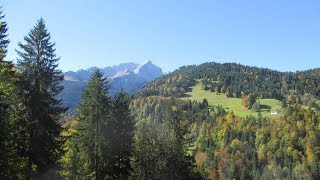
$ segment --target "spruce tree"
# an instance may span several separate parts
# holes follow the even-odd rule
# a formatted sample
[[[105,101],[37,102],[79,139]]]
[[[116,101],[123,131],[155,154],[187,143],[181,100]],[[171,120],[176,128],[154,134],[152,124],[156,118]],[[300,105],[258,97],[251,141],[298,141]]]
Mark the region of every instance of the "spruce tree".
[[[7,38],[8,34],[7,33],[7,23],[3,20],[5,16],[1,14],[3,13],[0,6],[0,128],[0,177],[6,179],[15,179],[19,178],[18,168],[19,166],[19,159],[16,153],[15,144],[16,143],[13,129],[14,123],[14,113],[15,109],[14,103],[16,100],[16,88],[15,84],[16,74],[12,62],[6,61],[5,62],[5,58],[9,41]]]
[[[0,8],[0,61],[3,61],[5,57],[7,52],[7,48],[10,41],[9,41],[7,32],[8,30],[6,21],[4,21],[5,15],[3,15],[2,9],[2,5]]]
[[[112,149],[111,150],[113,165],[111,174],[114,178],[119,179],[128,178],[130,174],[132,169],[130,165],[130,159],[132,155],[133,147],[134,122],[129,109],[129,99],[124,91],[121,91],[117,94],[116,94],[112,104],[112,120],[111,125],[113,132],[111,139],[111,145]]]
[[[81,102],[78,108],[79,117],[79,121],[77,127],[78,134],[77,138],[79,143],[81,154],[85,154],[86,163],[81,165],[86,170],[83,175],[84,179],[102,179],[106,177],[108,171],[110,171],[110,162],[109,164],[110,156],[110,142],[108,137],[111,137],[110,120],[110,97],[108,94],[109,87],[107,85],[107,81],[99,70],[96,70],[93,74],[86,88],[83,92],[81,96]]]
[[[31,179],[32,176],[39,177],[44,174],[55,168],[56,163],[61,154],[61,146],[63,142],[59,137],[61,131],[61,127],[58,121],[67,109],[61,106],[61,100],[56,97],[63,90],[63,86],[59,85],[63,78],[62,71],[58,69],[58,59],[55,53],[55,43],[52,43],[50,34],[46,29],[44,20],[41,18],[31,30],[29,34],[24,38],[25,43],[19,43],[20,50],[17,52],[19,56],[17,66],[21,76],[19,84],[19,97],[22,103],[23,108],[19,122],[19,128],[20,152],[26,161],[25,179]]]

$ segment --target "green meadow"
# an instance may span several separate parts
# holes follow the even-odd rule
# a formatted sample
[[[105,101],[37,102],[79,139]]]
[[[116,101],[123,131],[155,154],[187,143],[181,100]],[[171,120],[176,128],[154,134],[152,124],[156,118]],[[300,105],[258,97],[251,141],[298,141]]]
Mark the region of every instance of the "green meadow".
[[[207,91],[203,90],[200,83],[193,87],[191,87],[193,91],[185,93],[190,97],[186,97],[186,99],[188,99],[195,100],[201,102],[205,98],[208,100],[209,106],[216,106],[220,105],[226,109],[228,111],[233,111],[235,115],[243,117],[250,115],[256,116],[259,114],[256,112],[248,109],[244,107],[241,103],[241,98],[232,98],[226,97],[226,95],[220,93],[216,95],[214,92]],[[272,117],[278,115],[273,115],[269,112],[267,107],[269,107],[271,111],[274,110],[281,110],[281,103],[279,100],[273,99],[260,99],[260,102],[261,112],[263,116],[267,116]]]

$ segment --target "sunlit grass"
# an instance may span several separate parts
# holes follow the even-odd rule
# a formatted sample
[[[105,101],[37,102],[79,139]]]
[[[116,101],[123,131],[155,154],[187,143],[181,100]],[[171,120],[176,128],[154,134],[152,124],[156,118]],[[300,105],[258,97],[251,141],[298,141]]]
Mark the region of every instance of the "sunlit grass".
[[[192,90],[193,91],[185,93],[190,97],[185,98],[188,99],[195,100],[201,102],[205,98],[208,100],[209,106],[216,106],[220,105],[226,109],[228,111],[233,111],[235,115],[243,117],[250,115],[256,116],[259,114],[258,113],[248,109],[244,107],[241,103],[241,98],[229,98],[227,97],[223,94],[217,94],[217,95],[213,92],[203,90],[200,83],[199,82],[196,86],[192,87],[191,86]],[[273,99],[260,99],[260,106],[265,107],[269,106],[271,111],[272,110],[280,110],[281,108],[281,103],[279,100]],[[261,109],[262,115],[265,116],[277,116],[275,115],[271,115],[268,111],[268,109]]]

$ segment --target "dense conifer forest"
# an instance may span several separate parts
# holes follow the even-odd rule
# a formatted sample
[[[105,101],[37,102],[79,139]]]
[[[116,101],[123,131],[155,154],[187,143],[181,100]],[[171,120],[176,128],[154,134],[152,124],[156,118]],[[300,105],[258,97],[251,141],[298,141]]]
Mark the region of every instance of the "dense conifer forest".
[[[35,22],[34,26],[18,45],[16,64],[6,60],[7,47],[10,42],[8,38],[9,28],[5,18],[4,12],[0,11],[0,169],[0,179],[133,179],[320,179],[320,85],[320,69],[295,72],[284,72],[232,63],[223,64],[210,62],[199,65],[184,66],[151,82],[132,97],[121,90],[111,97],[108,79],[104,77],[99,69],[95,70],[81,95],[81,101],[77,106],[76,112],[72,114],[67,113],[68,107],[63,107],[59,94],[63,89],[63,75],[58,65],[60,58],[56,53],[56,46],[42,18]],[[212,106],[206,98],[201,101],[192,101],[187,93],[192,91],[192,87],[200,83],[203,91],[211,92],[212,96],[221,94],[229,98],[241,98],[243,109],[256,112],[256,116],[240,117],[222,106]],[[265,98],[281,100],[281,110],[278,115],[265,117],[261,113],[260,100]]]
[[[203,88],[212,92],[225,93],[230,97],[240,97],[248,94],[253,93],[262,98],[273,98],[282,100],[289,95],[296,96],[311,96],[317,98],[320,96],[319,77],[320,73],[320,69],[314,69],[306,71],[290,72],[281,72],[263,68],[246,66],[234,63],[227,63],[223,64],[210,62],[198,66],[194,65],[186,66],[180,68],[172,73],[165,75],[151,83],[139,93],[142,95],[155,95],[179,97],[183,97],[186,91],[190,91],[190,87],[195,85],[198,79],[202,79]]]

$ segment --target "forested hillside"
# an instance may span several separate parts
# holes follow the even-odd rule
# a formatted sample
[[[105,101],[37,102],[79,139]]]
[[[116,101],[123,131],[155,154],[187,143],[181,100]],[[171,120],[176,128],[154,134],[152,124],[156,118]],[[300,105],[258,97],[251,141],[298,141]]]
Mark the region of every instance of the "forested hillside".
[[[319,161],[320,155],[319,151],[320,145],[316,140],[320,138],[319,87],[319,69],[293,73],[288,71],[284,73],[267,69],[252,67],[231,63],[224,64],[214,63],[206,63],[201,65],[182,67],[170,74],[165,75],[155,80],[137,94],[136,99],[131,102],[131,109],[136,113],[137,121],[144,119],[161,124],[165,124],[171,121],[164,118],[165,114],[172,113],[177,115],[180,119],[179,127],[184,127],[186,133],[183,137],[186,141],[185,152],[194,159],[195,170],[201,174],[205,179],[289,179],[317,179],[320,175]],[[220,106],[210,106],[210,96],[221,96],[221,93],[227,98],[238,97],[242,99],[242,108],[254,109],[258,116],[236,117],[233,112]],[[274,98],[283,102],[280,116],[263,117],[259,105],[263,98]],[[193,101],[188,98],[192,89],[199,82],[203,91],[208,91],[208,97],[200,101]]]
[[[162,76],[150,84],[139,93],[142,95],[155,95],[179,97],[183,97],[187,91],[190,91],[190,87],[195,85],[198,79],[202,79],[202,82],[205,89],[215,92],[215,91],[224,93],[228,92],[228,96],[233,97],[240,97],[245,94],[254,93],[263,98],[273,98],[281,100],[290,95],[302,97],[310,95],[319,98],[320,94],[320,89],[319,85],[320,81],[319,74],[320,76],[320,69],[316,69],[299,72],[281,72],[268,69],[246,66],[234,63],[227,63],[223,64],[211,62],[210,63],[206,63],[196,66],[194,65],[182,67],[170,74]],[[291,101],[297,101],[295,99]]]

